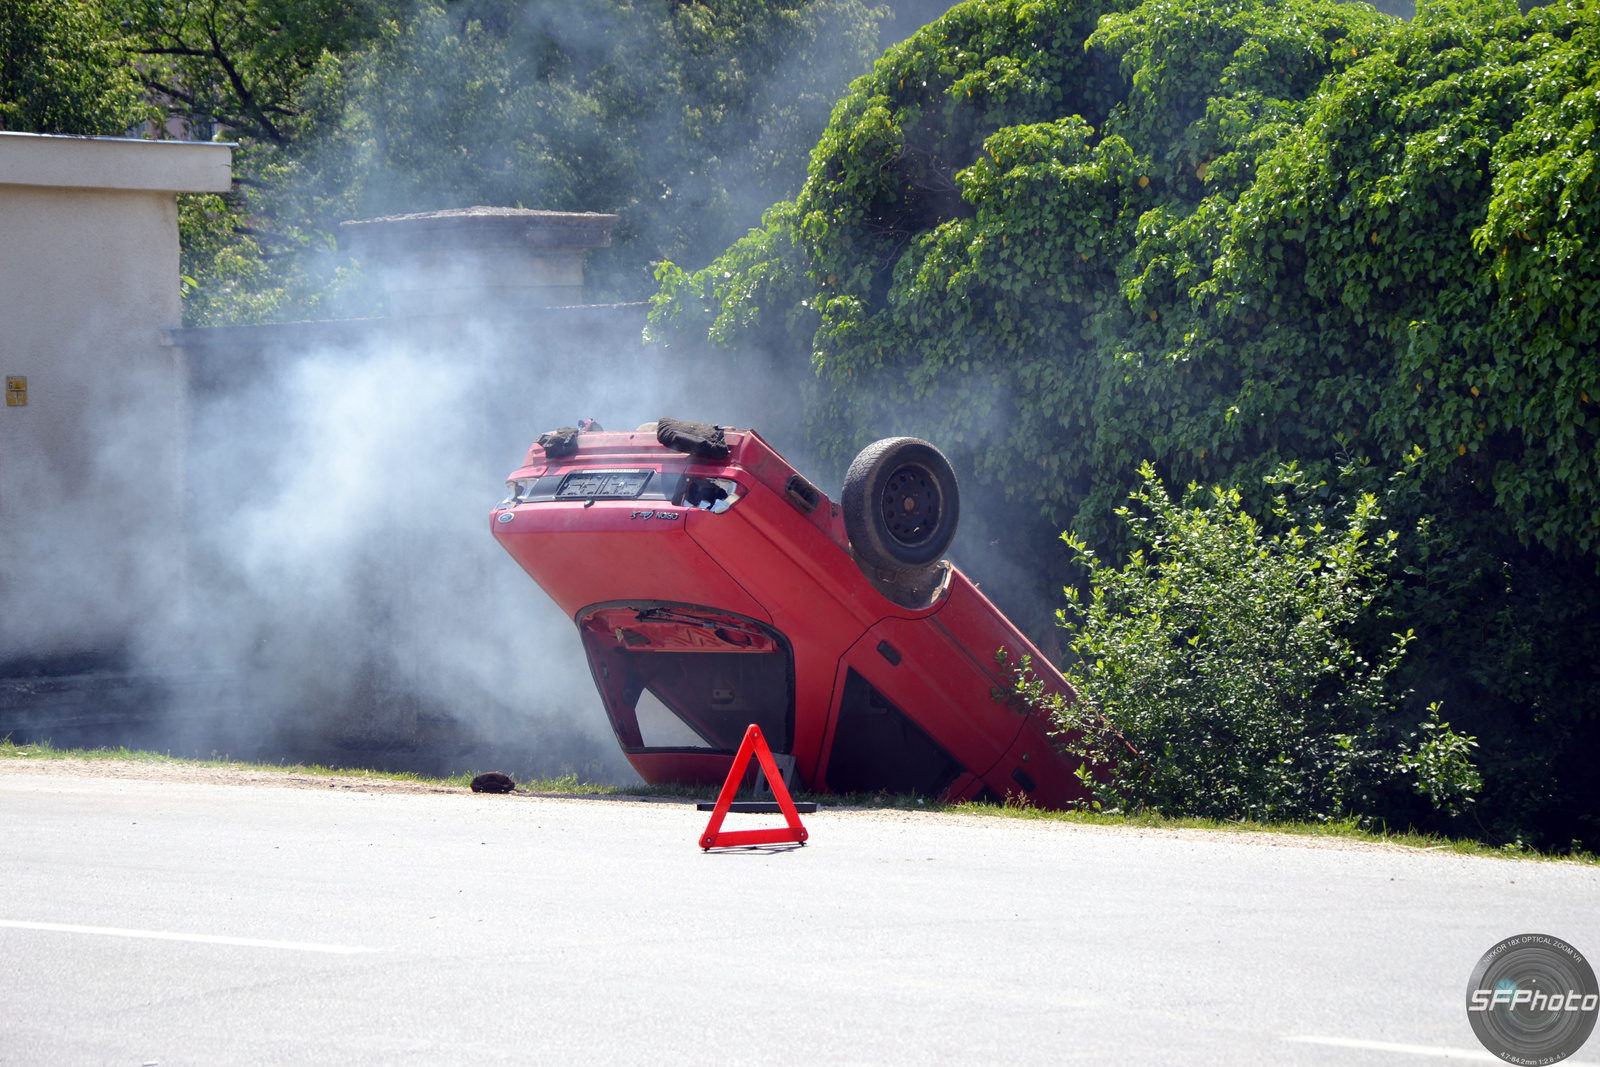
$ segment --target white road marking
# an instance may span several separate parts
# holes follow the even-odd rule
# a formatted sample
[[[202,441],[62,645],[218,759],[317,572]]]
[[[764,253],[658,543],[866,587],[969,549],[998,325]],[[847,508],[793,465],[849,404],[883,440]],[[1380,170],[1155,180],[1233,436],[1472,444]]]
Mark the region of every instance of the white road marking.
[[[296,942],[200,934],[195,934],[12,920],[0,920],[0,928],[4,928],[186,942],[339,954],[360,954],[380,951],[372,948],[331,944]]]
[[[1409,1055],[1463,1061],[1500,1063],[1504,1061],[1485,1050],[1404,1044],[1361,1039],[1318,1036],[1297,1036],[1286,1039],[1293,1042],[1374,1051],[1399,1053]],[[1563,1061],[1571,1067],[1597,1067],[1592,1062],[1574,1060]]]
[[[1293,1042],[1336,1047],[1405,1054],[1453,1060],[1501,1063],[1500,1059],[1484,1049],[1471,1049],[1403,1044],[1362,1039],[1315,1036],[1296,1036],[1287,1039]]]

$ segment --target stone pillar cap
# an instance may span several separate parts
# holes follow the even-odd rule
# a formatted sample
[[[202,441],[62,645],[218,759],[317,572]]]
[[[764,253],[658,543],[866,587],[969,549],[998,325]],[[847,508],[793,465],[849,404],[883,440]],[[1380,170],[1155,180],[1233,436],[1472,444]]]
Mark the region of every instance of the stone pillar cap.
[[[392,254],[509,249],[534,250],[544,252],[574,252],[610,246],[611,229],[620,216],[610,214],[479,206],[341,222],[340,230],[349,237],[352,250],[359,253]]]

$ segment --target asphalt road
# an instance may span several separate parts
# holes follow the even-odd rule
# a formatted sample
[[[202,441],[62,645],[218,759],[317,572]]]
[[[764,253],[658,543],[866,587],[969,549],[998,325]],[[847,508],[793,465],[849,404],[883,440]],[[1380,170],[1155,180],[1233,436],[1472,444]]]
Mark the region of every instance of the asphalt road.
[[[1466,983],[1477,954],[1512,933],[1548,932],[1600,953],[1600,870],[1413,852],[1306,847],[1284,838],[1128,833],[967,817],[808,815],[811,843],[802,850],[703,854],[694,843],[706,817],[687,805],[460,795],[397,795],[8,774],[0,767],[0,1056],[3,1064],[965,1064],[1409,1064],[1485,1058],[1463,1012]]]

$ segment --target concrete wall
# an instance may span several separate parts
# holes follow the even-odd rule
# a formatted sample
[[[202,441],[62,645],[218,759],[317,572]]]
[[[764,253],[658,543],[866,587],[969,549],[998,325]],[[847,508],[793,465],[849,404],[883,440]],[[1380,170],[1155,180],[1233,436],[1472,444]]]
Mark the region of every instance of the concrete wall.
[[[181,324],[176,192],[225,192],[231,185],[231,146],[0,133],[0,375],[26,379],[26,406],[0,406],[0,662],[116,645],[181,582],[183,383],[181,352],[164,343],[163,331]]]

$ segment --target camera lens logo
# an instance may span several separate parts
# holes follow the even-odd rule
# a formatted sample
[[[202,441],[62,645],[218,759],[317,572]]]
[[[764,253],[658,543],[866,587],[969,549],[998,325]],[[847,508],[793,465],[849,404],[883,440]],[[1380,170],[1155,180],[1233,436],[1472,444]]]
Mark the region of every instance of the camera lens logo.
[[[1486,1049],[1506,1062],[1531,1067],[1558,1063],[1576,1053],[1593,1031],[1600,1008],[1600,989],[1592,966],[1582,954],[1559,938],[1541,934],[1522,934],[1497,943],[1476,964],[1467,989],[1467,1013],[1474,1032]]]

